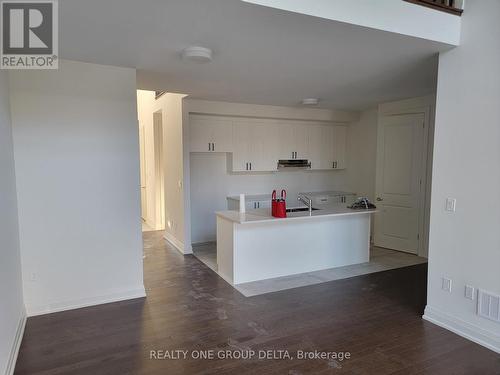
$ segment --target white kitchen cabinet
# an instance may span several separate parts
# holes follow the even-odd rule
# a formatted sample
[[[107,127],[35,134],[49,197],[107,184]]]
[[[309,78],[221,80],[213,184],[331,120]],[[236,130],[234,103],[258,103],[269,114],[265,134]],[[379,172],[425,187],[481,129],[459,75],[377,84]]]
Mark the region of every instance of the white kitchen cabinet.
[[[232,152],[233,148],[232,141],[233,141],[232,132],[232,120],[220,117],[190,115],[190,148],[191,152]]]
[[[233,124],[233,145],[234,149],[232,159],[232,171],[239,172],[251,172],[273,171],[277,170],[276,148],[277,136],[277,132],[276,127],[270,126],[265,121],[251,120],[235,120]]]
[[[334,164],[333,163],[333,127],[329,125],[311,125],[308,132],[309,134],[308,138],[309,142],[309,159],[311,163],[311,169],[316,170],[332,169]]]
[[[345,169],[346,141],[347,126],[313,122],[288,120],[258,119],[200,115],[190,115],[190,152],[219,152],[230,153],[230,164],[229,170],[233,172],[271,172],[277,170],[277,162],[281,159],[308,159],[311,163],[311,169],[318,170]]]
[[[277,152],[276,158],[277,160],[284,159],[284,160],[291,159],[308,159],[308,125],[301,122],[279,122],[273,125],[277,131],[277,136],[275,148]]]
[[[333,126],[333,165],[334,169],[345,169],[346,140],[347,132],[347,126]]]
[[[246,195],[245,204],[246,210],[251,210],[261,208],[271,208],[271,194],[261,194],[259,195]],[[228,206],[228,210],[234,210],[238,211],[240,202],[239,196],[232,196],[227,198]]]
[[[346,126],[316,125],[311,125],[309,131],[309,158],[311,162],[311,169],[317,170],[336,169],[345,169],[346,138]]]

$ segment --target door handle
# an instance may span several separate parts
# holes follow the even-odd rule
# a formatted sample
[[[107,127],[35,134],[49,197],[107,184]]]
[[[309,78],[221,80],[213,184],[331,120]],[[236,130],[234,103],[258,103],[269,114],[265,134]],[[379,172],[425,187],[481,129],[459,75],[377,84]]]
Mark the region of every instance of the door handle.
[[[376,200],[379,201],[383,201],[383,199],[379,197],[377,197]]]
[[[250,161],[249,166],[250,164],[250,170],[252,170],[252,163]]]
[[[249,166],[247,161],[246,166],[246,170],[249,170]]]
[[[211,151],[211,144],[209,141],[208,146],[208,150]]]
[[[215,151],[215,143],[212,143],[212,151]]]

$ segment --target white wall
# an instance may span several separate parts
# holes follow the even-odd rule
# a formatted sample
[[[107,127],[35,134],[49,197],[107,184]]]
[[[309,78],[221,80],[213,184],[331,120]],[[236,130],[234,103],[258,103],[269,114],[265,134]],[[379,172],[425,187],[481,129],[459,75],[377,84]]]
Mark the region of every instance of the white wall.
[[[422,38],[453,45],[458,45],[460,37],[460,17],[450,14],[399,0],[358,0],[354,1],[336,0],[245,0],[245,1],[257,4],[309,15],[391,32]],[[462,2],[458,0],[457,4]]]
[[[14,148],[18,196],[20,238],[25,302],[30,315],[140,296],[144,295],[142,267],[142,243],[140,219],[139,150],[136,105],[135,70],[69,61],[61,61],[59,71],[15,71],[10,76]]]
[[[476,315],[476,302],[464,298],[464,285],[468,284],[500,295],[500,238],[498,234],[500,225],[500,50],[498,42],[500,38],[500,25],[497,18],[500,13],[500,2],[496,0],[467,1],[467,7],[462,20],[462,39],[460,47],[440,55],[437,95],[430,226],[428,299],[425,317],[500,352],[500,323],[487,320]],[[445,201],[447,197],[457,198],[456,213],[445,212]],[[442,276],[453,280],[451,294],[440,289]]]
[[[215,211],[227,209],[227,196],[237,195],[241,193],[250,194],[271,194],[272,190],[285,188],[288,194],[287,205],[292,206],[298,206],[296,199],[297,194],[302,191],[341,190],[346,190],[346,170],[328,171],[295,171],[258,174],[229,174],[227,170],[225,153],[192,153],[190,158],[191,188],[191,233],[192,243],[215,241],[216,237],[216,222]]]
[[[347,183],[351,191],[355,191],[361,196],[365,196],[374,202],[375,196],[376,164],[377,144],[377,131],[378,113],[377,109],[372,109],[362,112],[359,120],[350,124],[348,128],[346,152],[347,152]]]
[[[19,240],[17,205],[13,147],[7,75],[6,71],[0,71],[0,213],[0,325],[0,374],[10,374],[13,370],[14,363],[25,319],[25,312],[23,300]]]
[[[148,218],[156,205],[154,183],[153,113],[161,111],[164,140],[163,146],[165,182],[165,237],[177,247],[182,253],[191,253],[190,243],[185,244],[185,232],[184,182],[183,113],[183,99],[185,95],[179,94],[166,93],[156,100],[153,91],[137,90],[138,102],[138,113],[139,119],[146,128],[146,147]]]

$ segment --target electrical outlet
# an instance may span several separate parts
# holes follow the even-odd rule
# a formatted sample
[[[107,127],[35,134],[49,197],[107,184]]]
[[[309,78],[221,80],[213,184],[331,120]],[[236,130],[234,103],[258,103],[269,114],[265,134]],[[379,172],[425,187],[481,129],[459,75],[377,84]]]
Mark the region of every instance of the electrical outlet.
[[[457,211],[456,210],[456,199],[452,198],[447,198],[446,201],[446,211],[453,212]]]
[[[466,285],[465,288],[465,298],[472,300],[474,300],[474,296],[475,288],[469,285]]]
[[[446,291],[451,293],[452,287],[452,280],[447,278],[442,278],[442,290]]]

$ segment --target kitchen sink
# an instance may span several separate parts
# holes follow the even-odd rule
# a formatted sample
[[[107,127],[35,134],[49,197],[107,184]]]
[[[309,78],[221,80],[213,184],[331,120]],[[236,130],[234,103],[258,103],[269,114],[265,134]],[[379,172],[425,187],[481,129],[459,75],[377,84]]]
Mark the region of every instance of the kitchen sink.
[[[288,208],[287,207],[286,212],[292,213],[293,212],[305,212],[309,211],[309,208],[307,207],[297,207],[293,208]],[[318,209],[313,207],[312,210],[313,211],[320,210]]]

